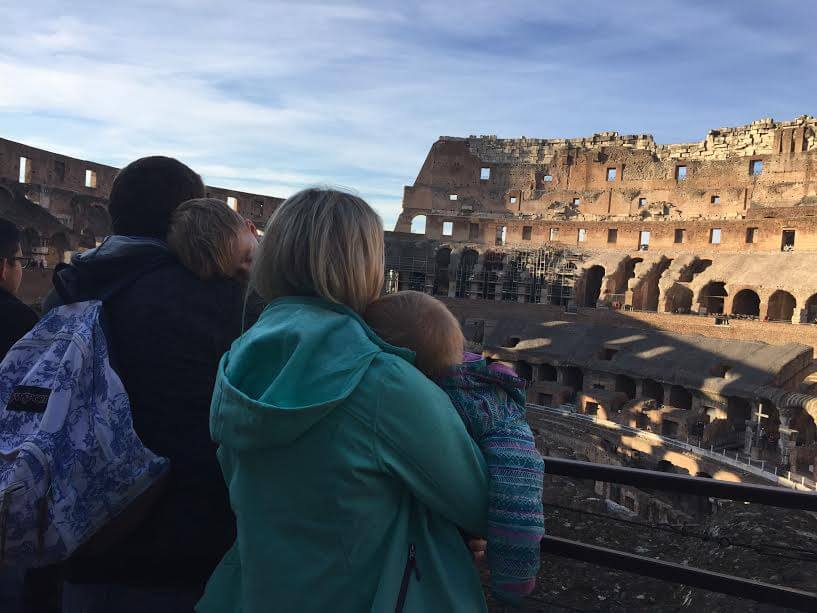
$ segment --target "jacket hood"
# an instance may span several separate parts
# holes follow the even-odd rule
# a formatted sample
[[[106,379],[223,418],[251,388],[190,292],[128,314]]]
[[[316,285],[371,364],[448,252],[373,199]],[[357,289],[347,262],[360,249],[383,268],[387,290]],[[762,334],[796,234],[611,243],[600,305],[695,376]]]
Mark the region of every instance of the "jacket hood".
[[[504,390],[517,404],[524,406],[526,399],[527,380],[521,378],[510,368],[497,363],[489,364],[483,357],[476,354],[465,352],[463,358],[463,363],[451,369],[438,383],[444,390],[459,389],[479,390],[498,387]]]
[[[295,440],[351,395],[378,354],[387,352],[413,362],[414,352],[387,344],[375,334],[355,312],[341,305],[310,297],[289,297],[279,299],[268,305],[255,325],[236,341],[220,362],[211,412],[211,433],[215,441],[240,449],[285,445]]]
[[[120,289],[129,285],[138,277],[153,269],[176,262],[166,243],[160,240],[151,238],[113,235],[107,238],[99,247],[74,255],[70,266],[60,266],[54,274],[54,286],[65,304],[90,299],[104,299]]]

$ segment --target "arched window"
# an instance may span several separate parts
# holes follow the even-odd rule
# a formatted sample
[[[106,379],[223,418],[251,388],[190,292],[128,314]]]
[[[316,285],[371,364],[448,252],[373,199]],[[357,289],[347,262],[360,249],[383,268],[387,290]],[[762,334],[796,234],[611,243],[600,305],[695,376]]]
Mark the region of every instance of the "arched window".
[[[411,226],[411,233],[416,234],[426,234],[426,215],[417,215],[412,219]]]
[[[805,304],[806,318],[806,322],[811,323],[817,323],[817,293],[808,298]]]
[[[602,266],[596,265],[590,268],[585,274],[585,288],[583,306],[590,307],[595,307],[601,293],[601,286],[606,273],[605,269]]]
[[[724,311],[724,299],[728,294],[725,288],[725,283],[713,281],[706,284],[702,289],[699,295],[699,301],[704,308],[706,308],[708,314],[722,314]]]
[[[769,299],[767,315],[770,321],[791,321],[794,314],[794,310],[796,306],[796,300],[792,294],[783,290],[776,290]]]
[[[734,297],[732,309],[732,313],[736,315],[744,315],[757,317],[759,314],[760,299],[757,293],[749,289],[745,289],[738,292]]]

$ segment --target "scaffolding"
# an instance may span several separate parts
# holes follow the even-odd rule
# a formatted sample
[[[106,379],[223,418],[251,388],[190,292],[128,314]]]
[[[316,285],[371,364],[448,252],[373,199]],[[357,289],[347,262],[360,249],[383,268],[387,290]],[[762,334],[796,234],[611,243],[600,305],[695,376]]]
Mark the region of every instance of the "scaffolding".
[[[539,303],[566,306],[575,300],[575,288],[578,266],[582,258],[576,253],[562,248],[543,248],[532,251],[515,251],[510,256],[503,284],[503,300],[530,303]]]
[[[565,306],[574,301],[578,265],[583,258],[580,254],[563,248],[549,247],[531,251],[485,252],[480,266],[473,258],[467,262],[463,258],[457,272],[457,296],[527,303],[541,303]]]
[[[413,290],[428,293],[433,293],[433,282],[436,265],[425,257],[413,257],[387,256],[385,262],[385,285],[387,293],[392,293],[398,291]]]
[[[453,295],[457,297],[566,306],[575,302],[576,283],[580,264],[584,258],[581,254],[563,247],[545,247],[535,250],[486,251],[481,257],[475,250],[467,249],[460,256],[453,277],[449,275],[451,263],[449,257],[440,257],[440,252],[426,257],[387,256],[385,266],[387,292],[410,290],[420,291],[431,294],[449,294],[450,279],[453,283]]]

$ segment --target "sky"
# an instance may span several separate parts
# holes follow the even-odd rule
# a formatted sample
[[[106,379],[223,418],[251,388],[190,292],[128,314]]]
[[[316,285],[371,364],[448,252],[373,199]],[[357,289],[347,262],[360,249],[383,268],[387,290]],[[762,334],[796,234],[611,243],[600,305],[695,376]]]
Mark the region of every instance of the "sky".
[[[709,129],[743,124],[762,117],[789,119],[805,114],[817,115],[817,49],[813,25],[817,19],[817,3],[812,0],[688,0],[602,1],[590,0],[371,2],[132,0],[128,3],[0,0],[4,34],[0,38],[0,136],[68,155],[119,166],[146,154],[175,155],[202,174],[207,184],[283,197],[311,184],[339,186],[358,192],[377,209],[389,230],[399,214],[403,186],[412,184],[433,142],[439,137],[493,134],[503,137],[574,138],[605,130],[653,134],[659,143],[701,141]]]

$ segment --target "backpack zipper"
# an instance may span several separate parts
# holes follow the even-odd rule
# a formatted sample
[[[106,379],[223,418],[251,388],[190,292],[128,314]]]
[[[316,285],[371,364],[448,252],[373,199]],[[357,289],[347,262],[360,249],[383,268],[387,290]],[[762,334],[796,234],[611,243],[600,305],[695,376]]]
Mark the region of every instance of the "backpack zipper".
[[[402,579],[397,601],[395,609],[395,613],[402,613],[404,608],[410,579],[413,571],[418,582],[421,580],[421,574],[416,561],[416,552],[414,544],[409,544],[408,556]]]

